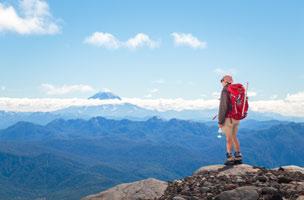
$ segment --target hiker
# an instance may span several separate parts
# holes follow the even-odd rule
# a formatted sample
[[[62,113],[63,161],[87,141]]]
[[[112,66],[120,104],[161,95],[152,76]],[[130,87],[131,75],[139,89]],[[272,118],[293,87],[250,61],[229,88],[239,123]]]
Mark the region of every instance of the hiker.
[[[244,87],[240,84],[233,84],[233,79],[231,75],[226,75],[221,79],[221,83],[223,87],[221,94],[220,101],[218,117],[218,125],[221,130],[225,133],[226,137],[226,148],[227,152],[226,154],[227,160],[225,161],[225,165],[242,164],[242,155],[240,151],[240,144],[237,137],[238,129],[240,123],[240,119],[246,118],[247,113],[244,114],[244,110],[247,112],[248,106],[247,97],[244,95],[245,91]],[[233,158],[232,151],[232,145],[235,151]],[[231,93],[236,94],[235,96],[231,95]],[[232,104],[232,101],[237,103]],[[241,94],[237,93],[241,91]],[[243,100],[246,99],[246,101]]]

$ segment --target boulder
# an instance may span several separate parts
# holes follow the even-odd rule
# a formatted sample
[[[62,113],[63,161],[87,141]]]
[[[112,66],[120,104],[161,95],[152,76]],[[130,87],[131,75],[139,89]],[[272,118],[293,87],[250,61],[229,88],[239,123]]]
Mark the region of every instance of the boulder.
[[[257,191],[257,188],[252,186],[243,186],[245,187],[240,187],[233,190],[225,191],[221,193],[215,197],[215,200],[257,200],[259,197],[259,195]]]
[[[220,171],[219,176],[224,175],[245,175],[247,173],[255,173],[259,171],[259,169],[246,164],[243,164],[239,165],[235,165],[231,167],[227,167],[227,169],[225,169],[225,168]]]
[[[210,165],[208,166],[204,166],[200,168],[193,173],[193,175],[198,175],[196,174],[207,172],[214,171],[218,171],[218,170],[223,168],[224,167],[226,166],[224,165]]]
[[[278,190],[278,189],[271,187],[264,187],[263,189],[262,187],[261,194],[263,195],[263,199],[266,200],[281,200],[283,199],[282,195]]]
[[[218,176],[229,175],[244,175],[248,172],[253,173],[257,172],[260,169],[256,168],[255,168],[250,165],[244,164],[239,165],[228,166],[222,165],[214,165],[202,167],[195,171],[193,175],[198,175],[202,173],[215,171],[219,172]]]

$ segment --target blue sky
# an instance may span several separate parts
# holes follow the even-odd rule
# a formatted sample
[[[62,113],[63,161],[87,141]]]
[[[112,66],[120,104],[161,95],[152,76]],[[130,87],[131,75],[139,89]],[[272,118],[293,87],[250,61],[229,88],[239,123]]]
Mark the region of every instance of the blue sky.
[[[220,91],[219,79],[222,73],[232,73],[237,82],[249,81],[253,100],[284,99],[287,94],[296,94],[304,91],[304,69],[303,64],[304,36],[304,1],[196,1],[164,1],[158,0],[150,1],[136,0],[120,1],[116,0],[66,1],[53,0],[45,2],[49,9],[43,9],[40,18],[45,18],[41,27],[25,32],[15,26],[9,26],[0,11],[0,84],[1,88],[0,93],[1,97],[19,98],[23,97],[36,98],[54,97],[58,98],[75,97],[84,98],[99,90],[106,88],[123,97],[152,98],[161,98],[208,99],[213,98],[213,94]],[[84,41],[96,32],[112,34],[122,44],[114,49],[93,45]],[[137,48],[128,48],[125,43],[139,33],[144,33],[152,41],[157,43],[156,47],[145,46]],[[195,48],[188,44],[176,45],[172,33],[189,34],[206,46]],[[20,20],[36,16],[27,15],[21,8],[22,1],[1,1],[2,13],[12,7]],[[38,0],[26,0],[27,5],[42,2]],[[55,29],[48,29],[55,24]],[[56,89],[64,92],[56,93]]]

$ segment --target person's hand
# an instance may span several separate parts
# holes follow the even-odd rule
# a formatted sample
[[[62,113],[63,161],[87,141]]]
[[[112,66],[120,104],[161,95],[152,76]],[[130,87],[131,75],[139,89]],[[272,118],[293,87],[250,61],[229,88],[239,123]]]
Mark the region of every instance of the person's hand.
[[[218,124],[219,128],[222,128],[224,126],[222,124]]]

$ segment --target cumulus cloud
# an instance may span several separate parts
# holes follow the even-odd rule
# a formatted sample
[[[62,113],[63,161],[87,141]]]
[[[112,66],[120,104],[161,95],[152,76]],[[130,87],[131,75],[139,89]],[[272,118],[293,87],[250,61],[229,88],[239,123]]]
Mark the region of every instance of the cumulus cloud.
[[[193,34],[185,33],[177,33],[175,32],[171,34],[174,40],[175,45],[178,46],[186,46],[191,47],[195,49],[203,48],[207,48],[207,42],[203,41],[201,41],[197,38],[192,35]]]
[[[116,37],[110,33],[96,32],[84,40],[84,43],[100,47],[102,47],[110,49],[116,49],[124,47],[127,48],[134,49],[143,48],[141,47],[155,48],[159,46],[159,42],[157,42],[151,39],[148,35],[143,33],[139,33],[125,42],[121,41]]]
[[[111,104],[117,104],[130,103],[147,109],[151,109],[161,111],[174,110],[178,111],[185,110],[198,110],[217,109],[219,104],[219,100],[215,98],[213,99],[202,99],[186,100],[181,98],[173,99],[165,99],[161,98],[157,99],[125,98],[121,100],[109,100],[87,99],[81,99],[77,98],[69,99],[47,98],[43,99],[15,98],[0,98],[0,110],[13,111],[53,111],[71,106],[93,106]],[[287,95],[284,99],[266,100],[250,101],[250,110],[263,113],[268,112],[280,114],[286,116],[304,117],[304,92],[301,92]]]
[[[55,34],[60,32],[60,28],[52,16],[50,12],[49,7],[46,1],[42,0],[21,0],[19,3],[19,12],[12,6],[7,6],[1,3],[0,4],[0,31],[5,32],[15,32],[19,34]]]
[[[42,83],[41,88],[47,95],[63,95],[78,92],[84,93],[87,92],[91,92],[95,91],[94,88],[88,85],[79,84],[77,85],[67,85],[59,86],[57,87],[51,84],[43,84]]]
[[[97,32],[95,32],[90,36],[86,38],[84,42],[88,44],[94,45],[100,47],[104,47],[110,49],[116,49],[120,47],[120,41],[113,35],[109,33]]]
[[[159,43],[155,41],[154,41],[147,35],[143,33],[140,33],[135,36],[136,37],[130,38],[127,42],[126,40],[125,45],[126,47],[135,49],[137,48],[146,46],[150,48],[155,48],[159,46]]]

